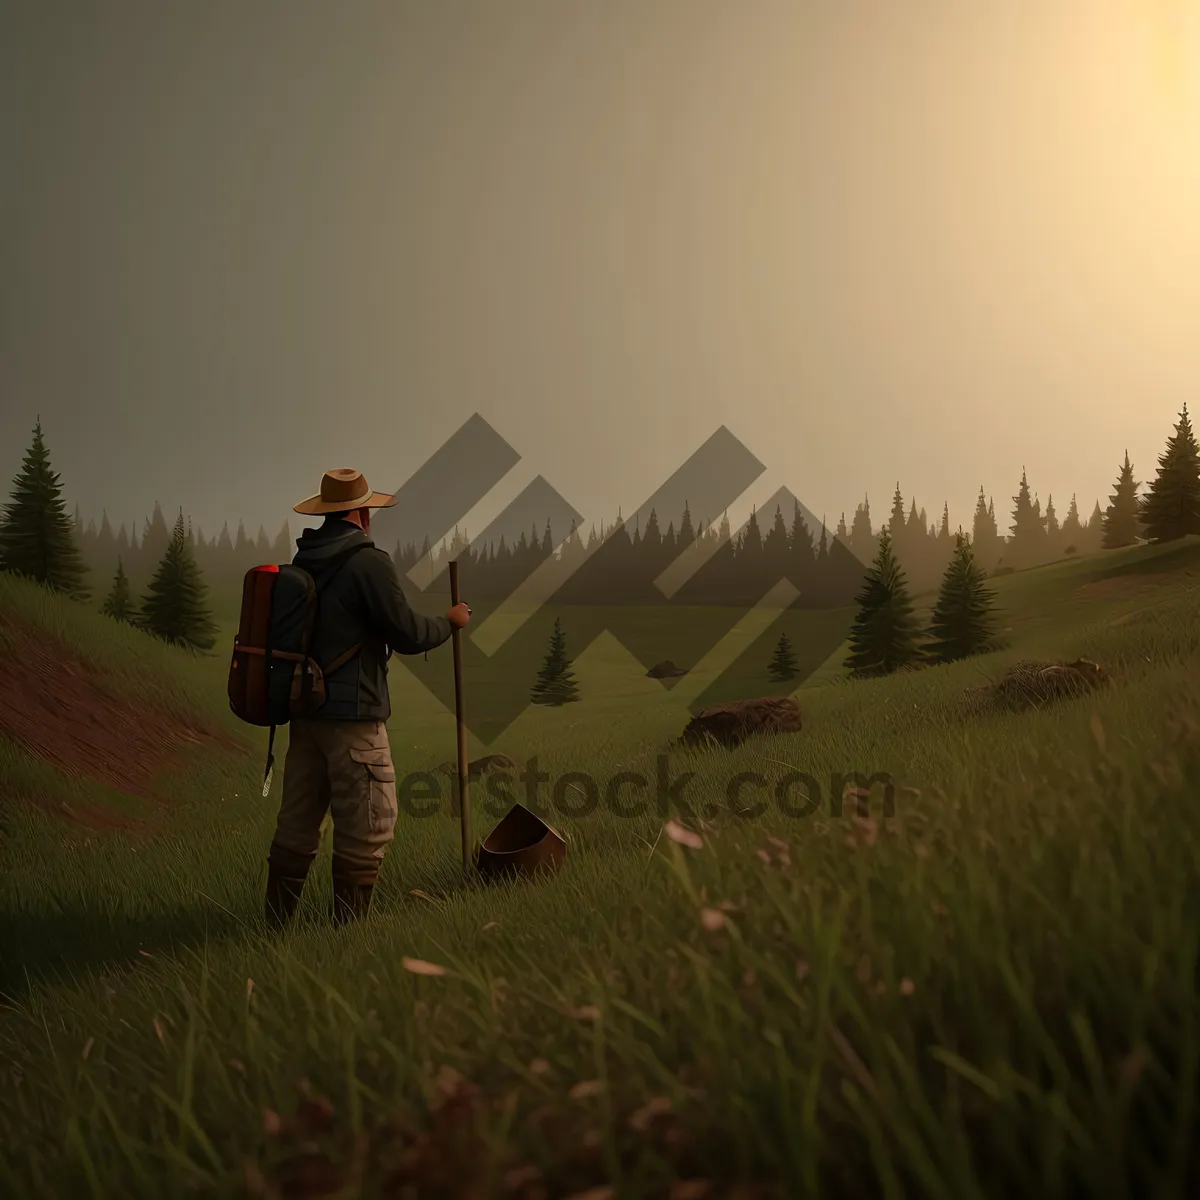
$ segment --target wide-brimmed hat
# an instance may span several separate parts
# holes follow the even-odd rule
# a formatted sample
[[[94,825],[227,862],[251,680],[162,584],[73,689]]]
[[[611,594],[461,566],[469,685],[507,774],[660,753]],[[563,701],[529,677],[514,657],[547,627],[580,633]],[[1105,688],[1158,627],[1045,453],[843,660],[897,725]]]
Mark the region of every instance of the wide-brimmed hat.
[[[317,515],[368,508],[390,507],[397,502],[394,495],[373,491],[361,472],[353,469],[337,469],[325,473],[322,478],[320,492],[307,498],[294,506],[294,512],[306,515]]]

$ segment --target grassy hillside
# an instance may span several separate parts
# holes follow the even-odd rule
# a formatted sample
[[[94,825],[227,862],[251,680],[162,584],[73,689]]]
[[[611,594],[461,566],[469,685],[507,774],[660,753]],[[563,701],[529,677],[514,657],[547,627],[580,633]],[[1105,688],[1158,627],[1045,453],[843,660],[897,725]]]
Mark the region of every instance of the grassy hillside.
[[[1200,546],[1190,543],[1074,561],[998,579],[1008,647],[976,661],[848,685],[833,660],[800,694],[806,729],[729,752],[666,752],[691,692],[658,690],[609,642],[580,658],[581,704],[525,714],[497,749],[538,762],[554,779],[578,770],[603,783],[632,768],[651,780],[647,812],[557,818],[571,845],[565,872],[550,882],[490,889],[462,879],[450,813],[402,820],[369,922],[344,932],[328,927],[327,857],[320,859],[298,927],[272,939],[257,921],[275,804],[258,793],[260,737],[247,753],[208,743],[173,767],[147,827],[98,831],[10,800],[0,811],[1,991],[0,1185],[10,1195],[566,1195],[604,1184],[617,1196],[726,1196],[735,1180],[780,1195],[1178,1195],[1196,1168],[1200,845]],[[224,710],[224,656],[195,660],[9,583],[0,583],[0,610],[53,634],[73,654],[112,675],[114,690],[213,738],[239,736]],[[1116,682],[1093,697],[1026,714],[970,714],[962,694],[1018,658],[1081,656],[1106,664]],[[392,738],[399,770],[421,769],[453,756],[452,721],[408,674],[394,672]],[[757,772],[767,790],[743,789],[739,805],[751,804],[795,768],[822,782],[819,812],[740,814],[726,796],[734,775]],[[889,773],[897,783],[894,815],[836,813],[828,781],[852,771]],[[8,742],[0,763],[5,796],[63,774]],[[662,754],[672,779],[692,771],[684,813],[659,808],[653,786]],[[701,835],[696,849],[661,832],[669,815]],[[411,959],[438,964],[443,974],[412,973]],[[61,785],[97,801],[91,782]]]

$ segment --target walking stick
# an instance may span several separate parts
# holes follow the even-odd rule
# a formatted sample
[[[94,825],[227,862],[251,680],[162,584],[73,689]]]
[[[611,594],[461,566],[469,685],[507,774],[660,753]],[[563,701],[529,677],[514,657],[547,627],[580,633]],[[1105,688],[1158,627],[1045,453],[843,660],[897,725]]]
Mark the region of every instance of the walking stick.
[[[472,847],[468,790],[468,765],[466,732],[464,709],[461,630],[454,625],[452,633],[457,742],[457,757],[463,869],[470,872]],[[449,562],[449,575],[452,607],[460,602],[457,560]]]

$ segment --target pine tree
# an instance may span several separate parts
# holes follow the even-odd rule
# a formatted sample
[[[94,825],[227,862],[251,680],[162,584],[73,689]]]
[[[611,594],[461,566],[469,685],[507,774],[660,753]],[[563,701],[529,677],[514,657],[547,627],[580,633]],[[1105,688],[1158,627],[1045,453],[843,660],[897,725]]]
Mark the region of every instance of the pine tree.
[[[985,575],[976,562],[969,541],[960,531],[956,536],[954,554],[945,572],[929,628],[930,643],[925,652],[936,661],[949,661],[973,655],[988,648],[995,634],[995,593],[985,585]]]
[[[823,580],[828,566],[829,554],[827,528],[824,516],[816,550],[816,568],[819,581]]]
[[[799,673],[799,665],[787,634],[783,632],[780,636],[768,668],[768,673],[771,679],[776,682],[784,682],[793,678]]]
[[[195,560],[192,546],[187,540],[184,519],[181,512],[176,522],[171,540],[150,584],[142,606],[143,611],[142,624],[149,631],[169,642],[196,649],[209,650],[215,643],[216,626],[207,605],[207,590]]]
[[[1060,539],[1064,548],[1064,553],[1071,554],[1080,552],[1084,531],[1078,509],[1076,496],[1073,492],[1067,514],[1063,521],[1060,531]]]
[[[948,502],[944,502],[943,513],[937,536],[939,541],[944,544],[949,545],[952,536],[949,525]]]
[[[1138,526],[1139,504],[1137,494],[1139,483],[1134,480],[1132,468],[1127,450],[1109,505],[1103,516],[1103,529],[1102,548],[1111,549],[1134,545],[1138,539]]]
[[[12,484],[11,497],[0,518],[0,569],[29,578],[73,599],[86,600],[90,593],[85,584],[86,570],[71,515],[66,511],[59,475],[52,470],[39,418],[33,432],[33,441]]]
[[[1102,548],[1103,530],[1103,512],[1097,499],[1094,504],[1092,512],[1084,529],[1084,536],[1090,550],[1098,550]]]
[[[151,517],[145,521],[141,549],[144,558],[143,565],[148,568],[158,561],[168,548],[170,541],[170,534],[160,505],[156,500]]]
[[[1147,538],[1156,543],[1172,540],[1200,532],[1200,452],[1185,404],[1164,452],[1160,457],[1157,476],[1150,486],[1142,506],[1142,520]]]
[[[918,631],[905,576],[894,554],[890,532],[885,529],[880,536],[878,551],[855,602],[860,606],[850,634],[851,651],[845,663],[853,675],[889,673],[916,660],[919,654],[916,641]]]
[[[747,565],[756,568],[762,563],[763,541],[755,510],[753,510],[742,532],[739,549]]]
[[[688,547],[695,541],[695,534],[689,507],[686,501],[681,520],[678,538],[678,544],[681,550]]]
[[[789,552],[796,566],[799,578],[805,579],[810,576],[816,551],[812,534],[804,518],[798,502],[794,506],[793,520],[788,536]]]
[[[781,507],[777,505],[772,524],[764,540],[764,555],[771,574],[777,576],[786,571],[788,559],[789,541],[788,530],[783,517]]]
[[[547,653],[530,695],[533,703],[551,706],[558,706],[580,699],[578,689],[566,651],[566,641],[560,618],[556,618]]]
[[[905,547],[907,528],[901,491],[897,482],[893,498],[891,513],[886,527],[888,531],[894,553],[901,555]]]
[[[975,548],[991,548],[995,531],[989,524],[989,513],[983,487],[981,485],[973,518],[972,541]]]
[[[862,504],[857,506],[851,525],[850,544],[856,556],[863,562],[867,561],[871,554],[874,535],[871,524],[869,502],[869,498],[865,496]]]
[[[1038,560],[1044,529],[1039,507],[1035,507],[1024,467],[1018,492],[1013,498],[1012,520],[1008,559],[1010,565],[1027,566]]]
[[[1062,545],[1062,530],[1053,504],[1052,495],[1048,495],[1048,499],[1044,517],[1044,540],[1046,548],[1051,558],[1057,557],[1061,551]]]
[[[114,577],[112,587],[102,606],[102,613],[116,620],[131,624],[138,624],[139,620],[135,603],[132,598],[130,584],[124,569],[122,559],[118,556],[116,573]]]

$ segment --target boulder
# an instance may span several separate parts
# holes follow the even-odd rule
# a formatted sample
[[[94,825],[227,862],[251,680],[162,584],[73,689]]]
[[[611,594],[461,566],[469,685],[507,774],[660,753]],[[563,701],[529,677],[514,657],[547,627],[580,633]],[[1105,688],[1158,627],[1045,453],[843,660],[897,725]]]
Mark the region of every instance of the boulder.
[[[798,732],[802,729],[799,704],[790,696],[780,697],[767,697],[734,701],[705,708],[690,721],[680,737],[681,743],[693,745],[713,743],[732,748],[752,735]]]
[[[1033,709],[1058,700],[1080,697],[1106,685],[1109,681],[1109,675],[1102,667],[1090,660],[1078,659],[1069,663],[1018,662],[990,689],[990,698],[1001,706],[1017,710]]]
[[[663,660],[653,666],[646,672],[646,676],[654,679],[677,678],[687,674],[687,669],[676,667],[674,663],[669,660]]]

